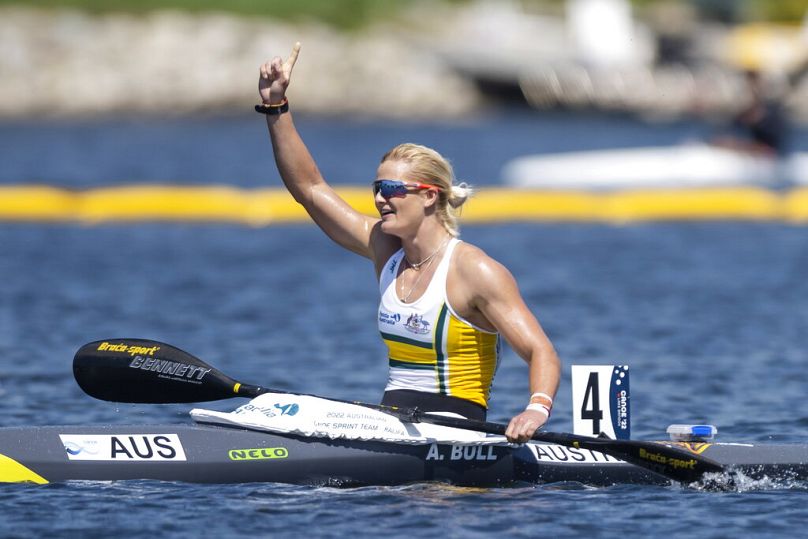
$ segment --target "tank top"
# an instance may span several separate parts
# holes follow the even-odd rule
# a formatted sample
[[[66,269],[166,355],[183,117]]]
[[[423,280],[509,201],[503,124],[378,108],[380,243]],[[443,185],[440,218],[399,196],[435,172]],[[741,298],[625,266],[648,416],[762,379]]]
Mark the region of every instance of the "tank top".
[[[490,389],[499,361],[500,348],[498,334],[483,330],[458,316],[449,303],[446,290],[447,277],[453,251],[460,241],[452,237],[425,293],[412,303],[403,303],[396,292],[396,281],[404,256],[403,248],[396,252],[386,263],[380,275],[380,304],[378,314],[378,325],[381,336],[388,348],[389,374],[386,391],[409,390],[452,396],[470,401],[487,408]]]

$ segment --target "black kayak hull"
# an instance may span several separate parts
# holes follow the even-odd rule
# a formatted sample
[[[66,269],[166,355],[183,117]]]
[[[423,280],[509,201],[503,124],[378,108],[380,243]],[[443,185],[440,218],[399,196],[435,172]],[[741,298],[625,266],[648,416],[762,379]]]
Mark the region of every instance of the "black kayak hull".
[[[571,482],[600,486],[624,483],[661,485],[669,483],[664,477],[593,451],[545,444],[530,444],[519,446],[428,444],[411,445],[378,441],[336,440],[309,438],[218,426],[176,425],[34,427],[0,428],[0,482],[21,482],[44,483],[78,480],[109,481],[141,479],[198,483],[242,483],[265,482],[345,487],[369,485],[397,485],[427,481],[444,482],[462,486],[489,487],[544,483]],[[808,479],[808,446],[779,444],[689,444],[689,449],[755,477]]]

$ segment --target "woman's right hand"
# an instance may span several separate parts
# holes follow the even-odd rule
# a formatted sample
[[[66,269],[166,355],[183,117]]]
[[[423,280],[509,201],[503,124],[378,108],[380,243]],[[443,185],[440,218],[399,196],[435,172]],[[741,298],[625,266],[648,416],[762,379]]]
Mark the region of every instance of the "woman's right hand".
[[[290,82],[292,70],[297,60],[301,46],[299,42],[296,42],[290,55],[285,62],[278,56],[260,66],[259,89],[259,93],[263,102],[269,104],[279,104],[284,100],[286,90]]]

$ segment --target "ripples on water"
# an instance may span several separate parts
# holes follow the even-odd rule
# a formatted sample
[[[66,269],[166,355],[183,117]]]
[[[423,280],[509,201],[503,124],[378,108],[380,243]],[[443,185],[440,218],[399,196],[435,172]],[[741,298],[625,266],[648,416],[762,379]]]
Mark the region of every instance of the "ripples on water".
[[[774,490],[740,493],[706,493],[675,488],[622,486],[597,489],[545,487],[507,489],[466,489],[437,484],[364,488],[344,490],[271,484],[210,486],[133,481],[115,484],[86,482],[36,487],[6,486],[0,492],[4,516],[4,537],[43,535],[83,538],[115,535],[135,538],[161,536],[184,537],[277,536],[292,537],[307,536],[337,538],[360,536],[482,538],[500,535],[511,537],[615,536],[644,537],[660,534],[677,537],[735,537],[741,531],[763,537],[787,535],[803,525],[808,492]],[[15,530],[27,530],[15,536]]]
[[[85,227],[53,225],[3,225],[0,236],[5,255],[0,262],[0,386],[4,424],[185,422],[187,405],[152,406],[105,403],[85,397],[71,379],[71,356],[82,343],[120,335],[160,339],[184,348],[243,381],[349,399],[378,401],[385,379],[384,351],[373,326],[377,298],[370,264],[331,245],[315,228],[306,225],[257,229],[223,226],[159,225]],[[709,420],[719,426],[719,439],[806,442],[805,351],[808,250],[804,228],[770,224],[710,223],[702,224],[652,224],[621,227],[586,225],[508,225],[467,227],[463,235],[509,266],[567,365],[552,424],[553,430],[570,430],[569,363],[626,363],[631,364],[635,438],[663,436],[667,423]],[[742,493],[707,493],[671,488],[619,486],[600,490],[564,485],[492,490],[457,489],[440,485],[340,490],[276,485],[207,486],[134,482],[124,483],[0,487],[3,533],[23,529],[35,534],[49,530],[78,537],[114,530],[125,536],[246,534],[309,533],[325,536],[384,533],[461,536],[561,534],[650,534],[665,530],[683,534],[712,521],[693,536],[722,536],[721,525],[767,533],[785,532],[807,516],[805,485],[751,485]],[[502,422],[521,407],[528,390],[523,363],[508,350],[496,379],[490,419]],[[211,403],[211,408],[232,409],[236,402]]]

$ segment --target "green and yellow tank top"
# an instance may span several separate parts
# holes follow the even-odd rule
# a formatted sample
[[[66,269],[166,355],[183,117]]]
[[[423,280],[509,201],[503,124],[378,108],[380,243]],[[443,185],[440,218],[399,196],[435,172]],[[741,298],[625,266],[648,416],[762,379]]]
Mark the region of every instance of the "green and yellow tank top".
[[[386,391],[405,389],[447,395],[471,401],[487,408],[490,389],[498,365],[500,348],[498,334],[489,332],[475,326],[457,315],[448,302],[446,289],[447,277],[453,251],[459,241],[453,238],[449,243],[425,293],[413,303],[403,303],[396,293],[396,281],[404,256],[403,248],[395,253],[385,265],[380,276],[380,289],[381,297],[378,315],[379,332],[388,348],[389,375]]]

